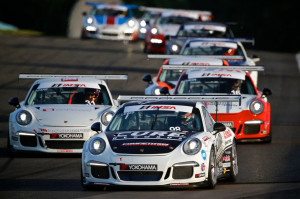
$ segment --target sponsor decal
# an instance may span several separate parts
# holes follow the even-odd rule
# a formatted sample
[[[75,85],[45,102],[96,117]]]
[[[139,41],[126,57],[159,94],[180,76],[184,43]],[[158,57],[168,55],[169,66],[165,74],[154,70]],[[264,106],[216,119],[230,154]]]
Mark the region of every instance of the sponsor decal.
[[[143,142],[140,142],[136,143],[124,143],[120,146],[154,146],[163,147],[167,147],[170,145],[167,143],[159,143]]]
[[[226,172],[226,168],[224,168],[224,175]]]
[[[182,132],[153,132],[149,131],[151,132],[122,132],[113,137],[113,141],[121,140],[134,139],[163,139],[172,140],[181,141],[186,138],[186,135],[181,133]]]
[[[132,164],[116,163],[111,163],[108,165],[112,165],[116,166],[118,165],[120,166],[120,170],[125,171],[123,170],[138,171],[156,171],[157,169],[157,164]]]
[[[205,150],[201,150],[201,153],[203,160],[206,160],[206,154]]]
[[[63,82],[72,81],[78,81],[78,78],[61,78],[62,83]]]
[[[231,143],[231,140],[227,140],[226,142],[225,140],[225,145],[227,145]]]
[[[83,139],[83,133],[77,133],[61,134],[56,134],[52,133],[54,134],[50,134],[50,139]]]
[[[210,64],[210,63],[196,62],[183,62],[182,65],[186,65],[197,66],[209,66]]]
[[[37,130],[35,129],[33,129],[34,133],[37,133]]]
[[[200,174],[195,174],[195,178],[205,177],[205,173],[198,173]]]
[[[148,107],[150,106],[147,107],[149,108],[143,108],[143,107],[140,109],[152,109],[167,110],[176,110],[176,107],[174,106],[168,106],[164,105],[166,106],[160,105],[159,106],[157,105],[153,106]]]
[[[229,150],[225,151],[226,156],[227,155],[230,155],[232,153],[230,152],[232,151]]]
[[[227,163],[223,163],[223,167],[230,167],[231,165],[231,163],[229,162],[225,162]]]
[[[228,128],[224,133],[224,139],[226,139],[232,136],[232,134],[230,130]]]
[[[63,149],[58,149],[57,152],[64,153],[72,153],[74,151],[69,149],[68,150],[64,149]]]
[[[206,137],[201,138],[205,141],[209,140],[211,138],[209,137],[206,136]]]
[[[201,165],[201,171],[205,171],[205,164],[203,162]]]
[[[222,121],[221,123],[223,124],[227,127],[232,128],[233,126],[233,122],[226,122]]]
[[[54,108],[50,108],[46,109],[42,109],[43,112],[52,111],[54,111]]]
[[[69,129],[71,128],[63,129],[51,129],[39,128],[40,134],[47,133],[49,134],[54,133],[83,133],[90,132],[90,129]]]
[[[63,87],[86,87],[86,85],[84,84],[54,84],[50,87],[54,88]]]
[[[225,162],[231,161],[230,160],[230,156],[228,155],[224,156],[223,156],[222,160]]]
[[[224,77],[231,77],[232,75],[231,74],[219,73],[204,73],[200,76],[205,77],[221,77],[219,76]]]
[[[169,185],[171,186],[189,186],[189,183],[173,183],[171,184]]]

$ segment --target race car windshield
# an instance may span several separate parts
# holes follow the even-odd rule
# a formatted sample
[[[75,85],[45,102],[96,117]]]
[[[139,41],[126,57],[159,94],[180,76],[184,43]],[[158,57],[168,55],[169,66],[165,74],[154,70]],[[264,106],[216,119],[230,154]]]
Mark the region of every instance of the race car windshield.
[[[229,55],[227,56],[236,55],[245,57],[242,51],[239,47],[236,49],[228,47],[216,46],[199,46],[195,47],[186,47],[182,52],[183,55]]]
[[[114,118],[110,124],[107,128],[107,131],[114,131],[112,132],[121,131],[133,131],[148,130],[171,131],[191,132],[194,131],[203,131],[202,122],[201,118],[198,114],[185,112],[173,111],[167,111],[161,110],[155,109],[157,110],[135,111],[117,113]]]
[[[182,80],[179,84],[178,88],[176,92],[178,94],[213,94],[217,93],[228,94],[247,94],[256,95],[256,92],[252,83],[250,79],[248,77],[244,80],[227,78],[197,78]]]
[[[158,19],[156,24],[158,25],[173,24],[180,24],[178,25],[183,24],[187,22],[194,21],[195,21],[195,19],[187,17],[177,16],[169,16],[167,17],[162,17]]]
[[[179,78],[182,73],[182,70],[167,70],[163,69],[161,72],[160,76],[159,77],[159,81],[167,82],[172,81],[178,81]]]
[[[55,104],[77,104],[98,105],[111,105],[110,99],[108,94],[106,90],[97,89],[93,88],[79,87],[58,87],[56,88],[39,88],[32,91],[26,103],[29,105]]]
[[[91,11],[91,15],[98,15],[113,16],[122,16],[124,17],[128,15],[128,13],[126,11],[122,10],[115,9],[109,8],[104,8],[100,9],[96,9]]]
[[[202,29],[190,29],[188,30],[179,30],[177,34],[178,36],[189,37],[204,37],[221,38],[228,38],[231,36],[226,33],[228,32],[212,30]]]

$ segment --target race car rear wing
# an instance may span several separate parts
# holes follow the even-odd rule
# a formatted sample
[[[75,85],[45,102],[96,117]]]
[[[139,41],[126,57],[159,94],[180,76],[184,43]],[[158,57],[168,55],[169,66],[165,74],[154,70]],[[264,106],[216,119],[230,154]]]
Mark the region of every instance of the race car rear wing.
[[[131,101],[140,101],[159,100],[176,100],[185,101],[204,102],[239,102],[241,105],[241,95],[160,95],[162,96],[154,95],[136,96],[124,95],[120,95],[117,99],[120,105],[121,104]]]
[[[168,11],[183,12],[193,12],[205,15],[210,15],[212,14],[211,11],[197,10],[190,10],[180,9],[166,8],[162,8],[150,7],[140,6],[139,10],[140,9],[142,11],[148,11],[159,12]]]
[[[170,70],[182,70],[199,69],[218,69],[235,70],[252,71],[264,71],[264,67],[262,66],[230,66],[212,65],[205,66],[187,65],[162,65],[163,69]]]
[[[128,79],[128,75],[68,75],[50,74],[19,74],[19,79],[37,79],[54,78],[70,78],[68,79],[77,78],[91,78],[101,80],[126,80]]]
[[[126,102],[133,101],[143,101],[164,100],[176,100],[183,101],[204,102],[211,102],[215,103],[216,108],[215,111],[216,116],[216,120],[217,122],[218,108],[218,104],[222,102],[238,102],[238,106],[241,106],[241,95],[167,95],[159,96],[155,95],[143,96],[134,96],[120,95],[117,100],[119,104],[120,105]]]
[[[159,59],[164,59],[181,58],[188,58],[186,59],[193,58],[213,58],[218,59],[235,60],[242,60],[246,59],[242,56],[234,56],[218,55],[168,55],[166,54],[164,55],[148,54],[148,58]]]
[[[168,37],[171,39],[186,40],[193,39],[197,39],[213,41],[220,41],[224,40],[229,41],[227,40],[231,41],[230,40],[238,42],[247,43],[251,43],[253,46],[255,43],[255,39],[253,38],[219,38],[205,37],[189,36],[188,37],[182,36],[172,36]]]

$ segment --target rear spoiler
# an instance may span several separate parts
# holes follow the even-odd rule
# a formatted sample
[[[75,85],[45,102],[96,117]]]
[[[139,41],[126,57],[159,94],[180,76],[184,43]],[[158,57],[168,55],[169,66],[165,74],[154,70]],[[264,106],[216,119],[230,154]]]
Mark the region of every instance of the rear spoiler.
[[[150,7],[140,6],[140,10],[143,11],[150,11],[159,12],[168,11],[189,12],[193,12],[198,13],[204,15],[210,15],[212,14],[211,11],[199,10],[201,11],[195,10],[190,10],[180,9],[166,8],[162,8]]]
[[[168,95],[160,96],[154,95],[150,96],[130,96],[120,95],[117,100],[119,104],[120,105],[126,102],[133,101],[140,101],[159,100],[175,100],[184,101],[203,102],[214,102],[216,106],[216,120],[217,122],[218,110],[218,103],[221,102],[238,102],[240,107],[241,105],[241,95],[197,95],[190,95],[192,96],[184,95]]]
[[[164,8],[152,7],[140,6],[139,10],[143,11],[156,12],[161,12],[167,10],[173,10],[169,8]]]
[[[174,100],[185,101],[204,102],[237,102],[241,103],[241,95],[165,95],[161,96],[153,95],[140,96],[120,95],[117,99],[120,105],[121,104],[131,101],[140,101],[159,100]]]
[[[91,78],[101,80],[126,80],[128,79],[128,75],[68,75],[50,74],[19,74],[19,79],[37,79],[54,78]]]
[[[186,65],[162,65],[163,69],[170,70],[182,70],[199,69],[218,69],[235,70],[252,71],[264,71],[264,66],[231,66],[213,65],[204,66]]]
[[[253,38],[220,38],[204,37],[195,37],[191,36],[187,37],[181,36],[170,36],[170,39],[177,39],[182,40],[197,39],[215,41],[222,41],[222,39],[225,41],[230,41],[230,40],[238,42],[247,43],[251,43],[253,46],[255,43],[255,39]]]
[[[181,58],[213,58],[218,59],[235,60],[243,60],[246,59],[242,56],[234,56],[218,55],[186,55],[168,55],[166,54],[164,55],[148,54],[148,58],[160,59],[164,59]]]

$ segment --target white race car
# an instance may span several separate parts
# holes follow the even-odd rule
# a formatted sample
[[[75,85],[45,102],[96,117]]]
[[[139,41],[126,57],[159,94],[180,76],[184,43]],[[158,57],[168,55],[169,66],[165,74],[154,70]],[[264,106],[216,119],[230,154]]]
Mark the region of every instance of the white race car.
[[[105,129],[109,120],[117,109],[118,103],[112,96],[104,80],[111,80],[116,79],[118,80],[127,79],[127,75],[32,75],[20,74],[19,78],[39,79],[34,82],[27,95],[24,101],[20,102],[17,97],[11,98],[8,103],[16,108],[10,115],[9,119],[8,152],[12,155],[18,151],[34,151],[52,153],[81,153],[84,142],[96,133],[90,130],[90,125],[100,120]]]
[[[214,188],[219,178],[225,178],[234,181],[238,173],[237,157],[235,136],[233,132],[222,124],[214,121],[202,103],[196,102],[191,102],[190,97],[166,96],[119,96],[120,100],[129,101],[133,100],[135,102],[127,102],[120,107],[104,132],[94,136],[85,142],[82,155],[82,177],[81,181],[84,188],[89,188],[93,186],[128,185],[133,186],[199,186],[203,185],[210,188]],[[95,123],[92,127],[94,131],[101,131],[99,123]],[[238,96],[228,99],[232,101],[239,101]],[[202,96],[193,96],[198,99],[191,99],[199,101]],[[172,100],[156,100],[158,99],[174,99]],[[210,100],[217,101],[216,97]],[[207,98],[203,101],[210,101]],[[152,101],[142,101],[152,99]]]
[[[138,35],[139,27],[138,20],[134,16],[133,9],[138,9],[138,6],[134,5],[116,4],[106,4],[102,3],[86,2],[86,4],[92,6],[92,8],[89,14],[84,13],[84,16],[82,28],[82,33],[81,38],[93,38],[113,40],[134,40],[138,39]]]

